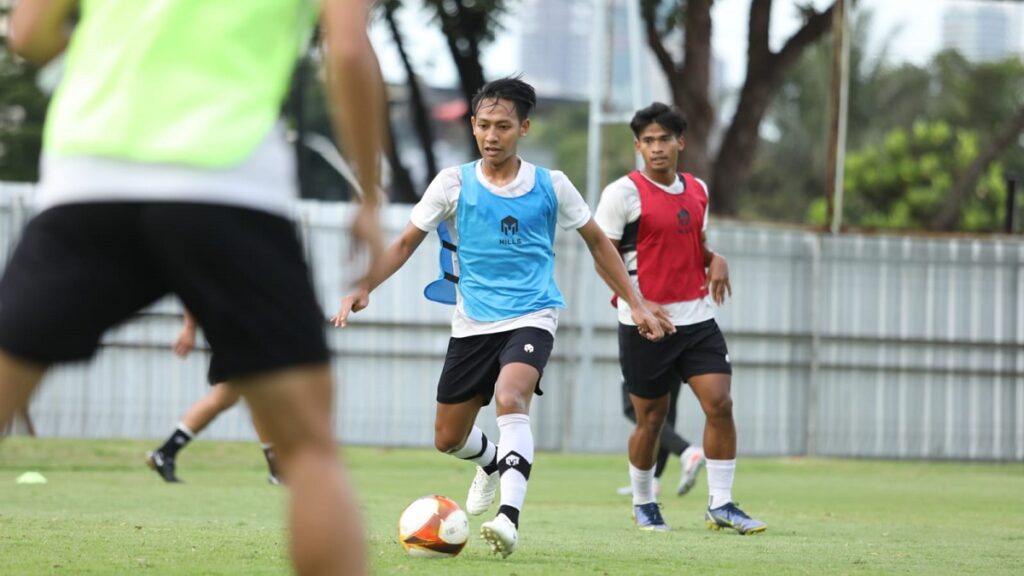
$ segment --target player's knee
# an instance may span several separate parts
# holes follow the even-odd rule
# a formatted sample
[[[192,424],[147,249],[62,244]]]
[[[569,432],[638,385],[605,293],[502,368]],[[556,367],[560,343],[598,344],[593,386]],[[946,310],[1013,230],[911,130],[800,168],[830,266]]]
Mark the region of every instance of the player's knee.
[[[500,414],[524,414],[528,412],[529,406],[529,396],[525,397],[517,391],[506,391],[496,392],[494,397],[497,411]]]
[[[711,400],[708,404],[708,408],[707,415],[709,419],[721,420],[732,419],[733,412],[733,402],[730,395],[726,394]]]
[[[435,427],[435,434],[434,439],[435,443],[435,447],[439,452],[446,453],[452,453],[460,449],[465,441],[461,434],[457,434],[453,431],[438,427]]]

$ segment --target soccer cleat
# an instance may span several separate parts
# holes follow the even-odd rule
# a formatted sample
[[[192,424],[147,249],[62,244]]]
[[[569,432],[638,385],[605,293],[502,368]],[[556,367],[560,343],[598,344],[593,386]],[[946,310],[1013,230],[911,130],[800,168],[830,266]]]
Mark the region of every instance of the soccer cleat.
[[[621,496],[630,496],[634,493],[631,485],[626,485],[616,489],[616,493]],[[660,485],[660,481],[656,476],[653,480],[652,486],[655,497],[659,497],[661,488]]]
[[[764,532],[768,526],[763,522],[752,518],[740,509],[737,504],[730,502],[714,509],[708,508],[705,515],[706,523],[709,529],[718,531],[724,528],[732,528],[742,535]]]
[[[640,529],[644,531],[667,532],[671,529],[663,519],[660,510],[660,505],[654,501],[653,502],[633,506],[633,514],[634,520]]]
[[[284,480],[273,472],[269,473],[267,478],[268,484],[276,486],[283,485],[285,484]]]
[[[481,526],[481,536],[491,547],[492,554],[500,554],[504,559],[516,550],[517,546],[517,528],[508,517],[503,514],[498,514],[492,521],[484,522]]]
[[[164,456],[160,450],[156,450],[147,453],[146,461],[149,467],[155,471],[166,483],[181,483],[182,481],[175,476],[175,460]]]
[[[469,489],[466,504],[466,512],[471,515],[480,515],[486,512],[495,499],[500,479],[499,471],[488,475],[482,468],[478,466],[474,479]]]
[[[679,484],[677,488],[677,495],[683,495],[690,491],[695,484],[700,471],[705,463],[705,457],[702,449],[691,446],[685,450],[681,456],[681,476]]]

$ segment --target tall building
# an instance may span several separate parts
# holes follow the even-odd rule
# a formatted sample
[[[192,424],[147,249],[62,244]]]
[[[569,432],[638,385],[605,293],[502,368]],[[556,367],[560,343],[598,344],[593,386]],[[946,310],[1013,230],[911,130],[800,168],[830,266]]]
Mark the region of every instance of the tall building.
[[[521,4],[521,37],[520,44],[522,69],[528,80],[542,96],[584,99],[589,92],[589,61],[592,3],[588,0],[523,0]]]
[[[590,74],[591,38],[594,17],[592,0],[522,0],[521,20],[520,61],[522,70],[541,96],[583,100],[588,98],[591,90]],[[627,3],[635,0],[612,0],[608,16],[608,43],[606,47],[609,66],[608,83],[605,90],[614,108],[625,111],[633,109],[627,18]],[[668,81],[647,45],[646,36],[640,38],[642,54],[641,93],[643,102],[654,100],[671,101]],[[720,94],[724,63],[713,53],[711,94]],[[681,59],[682,33],[677,31],[664,41],[666,47],[676,60]],[[641,35],[645,34],[641,23]]]
[[[1020,3],[1002,2],[960,2],[948,7],[942,15],[942,49],[955,49],[968,60],[974,62],[985,62],[998,60],[1021,53],[1020,25],[1023,11]]]

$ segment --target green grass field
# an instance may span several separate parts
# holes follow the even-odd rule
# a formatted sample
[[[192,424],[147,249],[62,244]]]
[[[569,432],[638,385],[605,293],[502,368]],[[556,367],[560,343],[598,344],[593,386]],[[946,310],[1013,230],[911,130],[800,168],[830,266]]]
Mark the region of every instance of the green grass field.
[[[641,533],[631,525],[629,500],[613,491],[626,480],[624,456],[538,454],[523,519],[519,551],[505,561],[491,556],[476,534],[482,519],[472,518],[473,535],[463,554],[452,560],[417,560],[407,557],[396,540],[396,519],[409,500],[435,492],[463,501],[473,471],[470,466],[427,450],[349,449],[345,453],[358,488],[370,539],[372,567],[377,574],[537,575],[714,574],[1021,574],[1024,570],[1024,465],[788,459],[745,459],[740,462],[735,495],[747,511],[769,523],[767,533],[750,537],[707,531],[701,518],[706,492],[704,476],[689,496],[662,495],[664,517],[675,529],[667,534]],[[179,460],[179,471],[187,485],[165,485],[141,463],[149,442],[40,440],[15,438],[0,442],[0,574],[282,574],[288,571],[282,520],[286,491],[266,484],[261,450],[252,443],[194,442]],[[46,485],[17,485],[14,479],[27,470],[41,471],[49,481]],[[674,459],[665,478],[667,488],[673,487],[679,472]]]

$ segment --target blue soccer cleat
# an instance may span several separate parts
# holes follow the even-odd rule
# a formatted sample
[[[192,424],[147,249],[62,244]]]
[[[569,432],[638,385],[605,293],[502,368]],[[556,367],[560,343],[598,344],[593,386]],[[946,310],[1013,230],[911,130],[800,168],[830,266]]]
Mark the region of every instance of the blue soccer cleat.
[[[637,505],[633,505],[633,514],[635,522],[641,530],[647,531],[664,532],[670,531],[671,528],[665,522],[660,512],[660,504],[653,502]]]
[[[705,515],[706,524],[710,530],[720,530],[724,528],[734,529],[741,535],[760,533],[765,531],[767,526],[764,522],[750,517],[733,502],[730,502],[714,509],[708,508]]]

